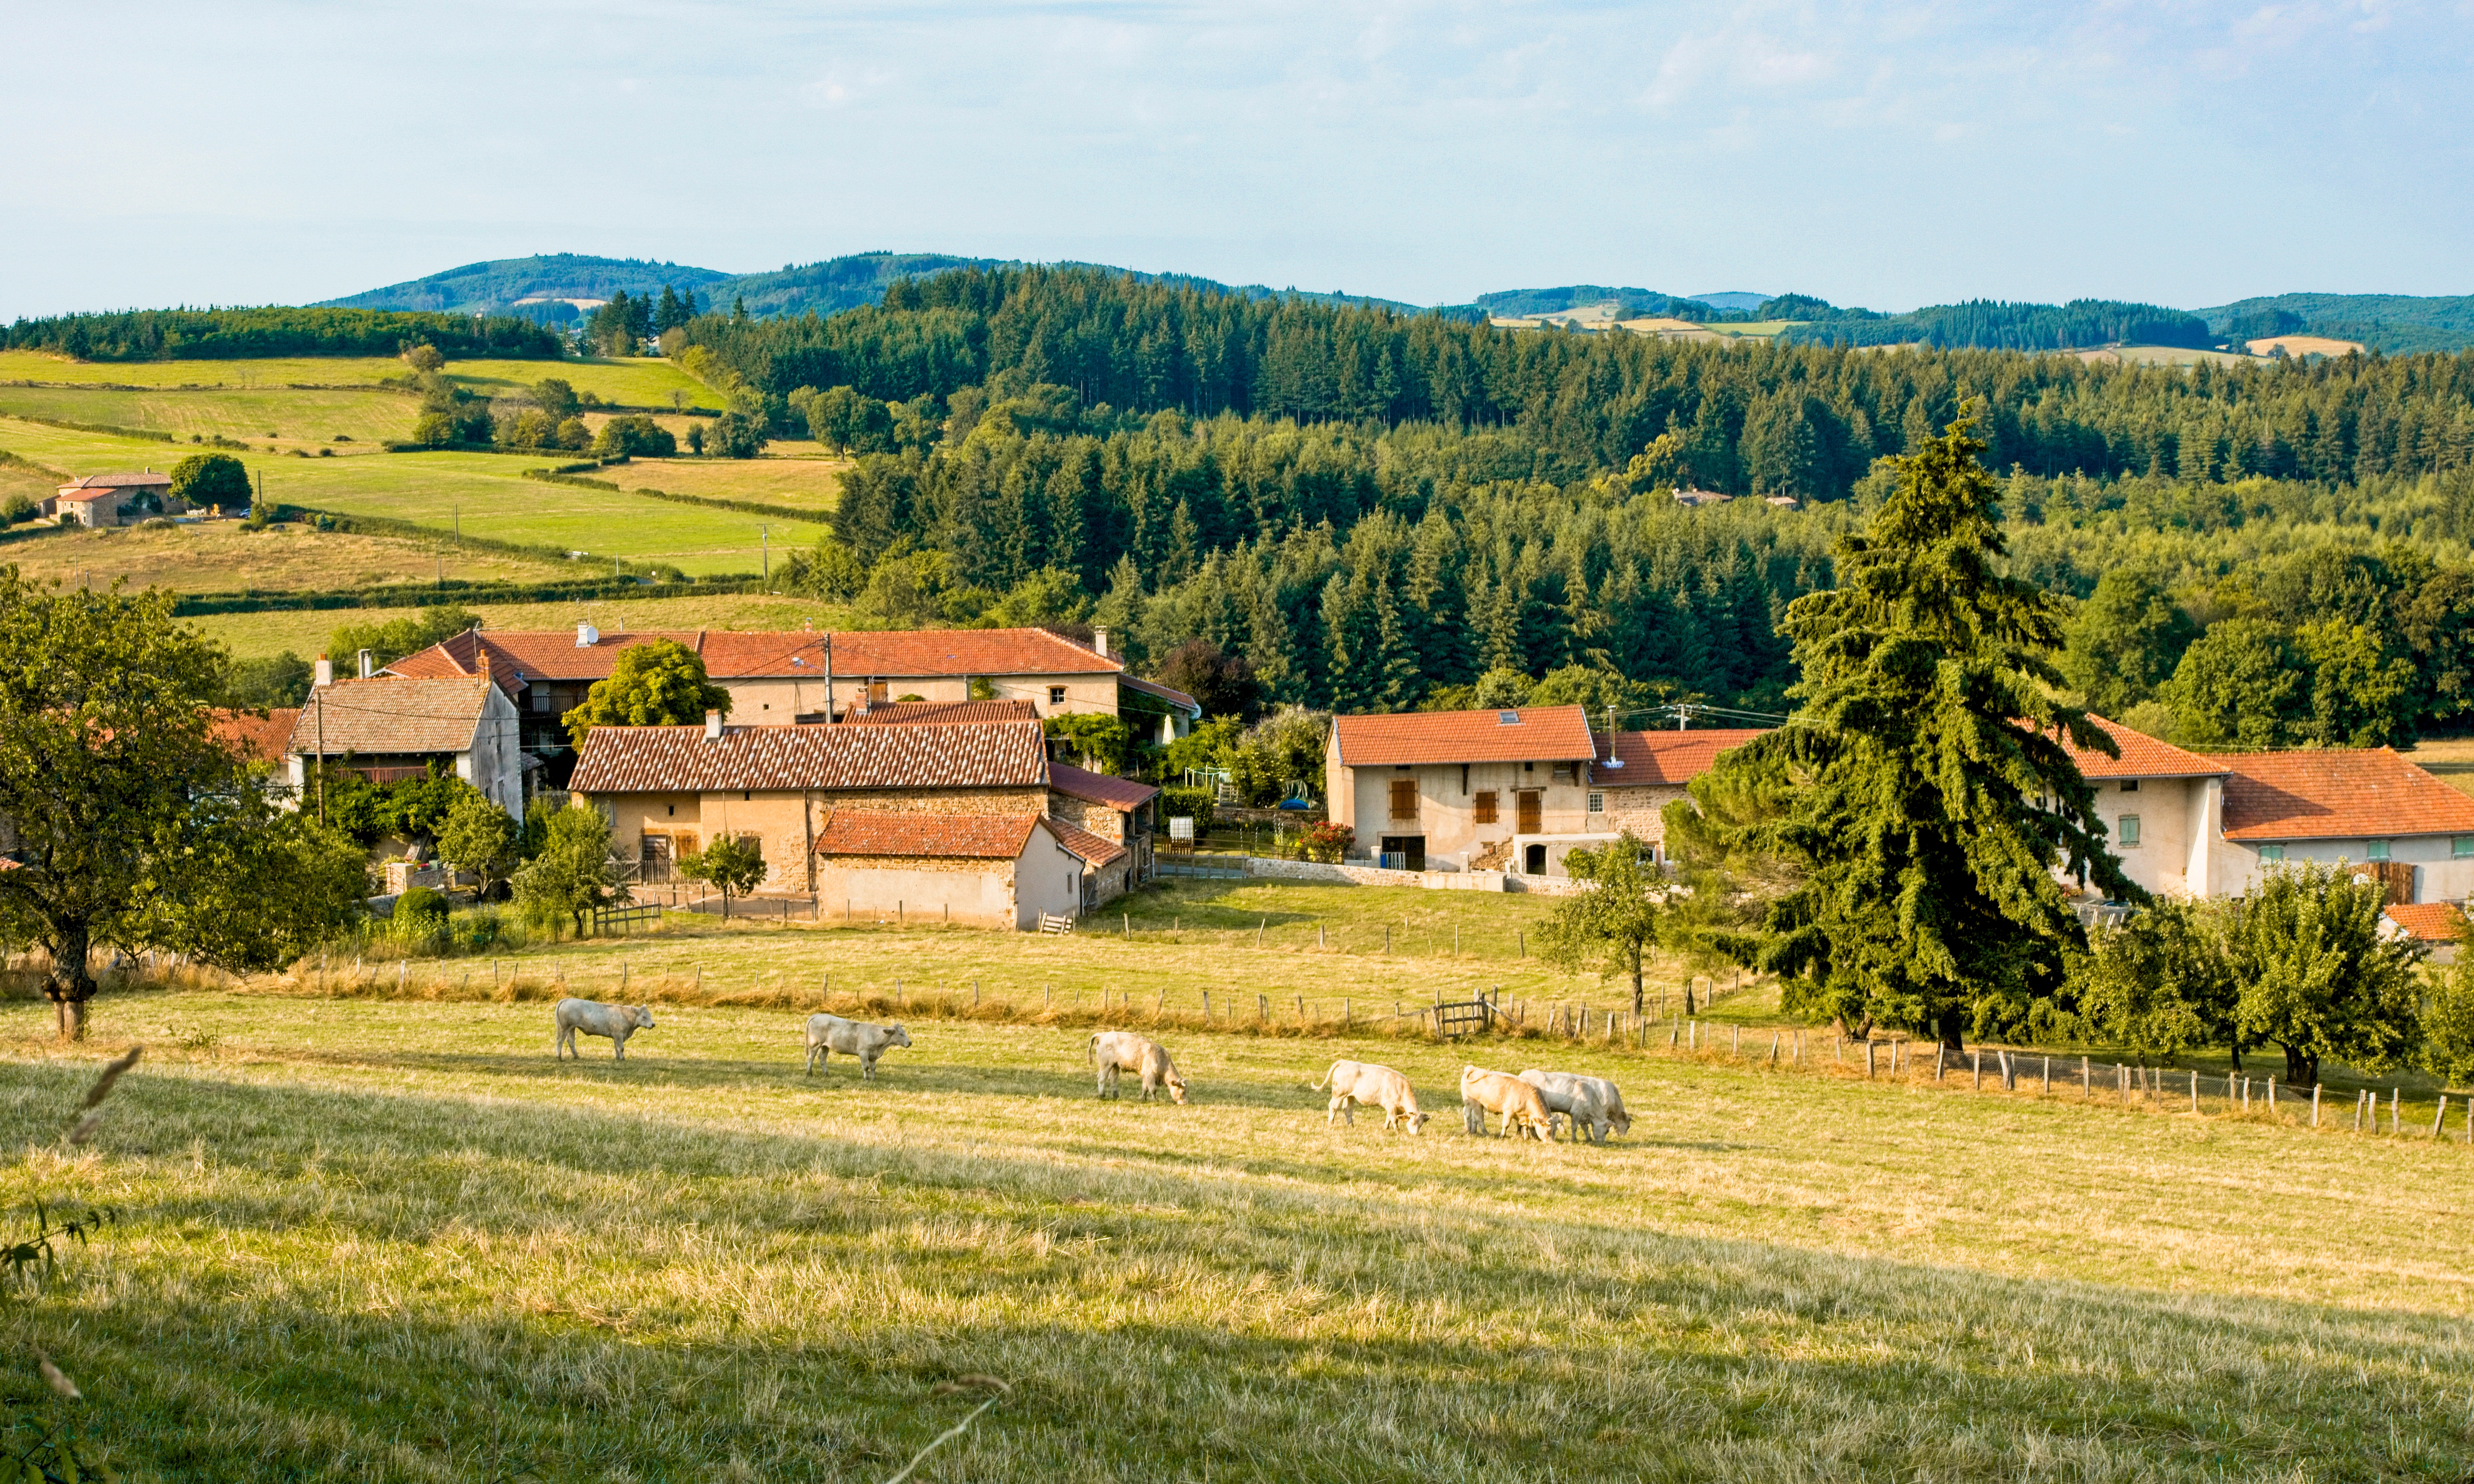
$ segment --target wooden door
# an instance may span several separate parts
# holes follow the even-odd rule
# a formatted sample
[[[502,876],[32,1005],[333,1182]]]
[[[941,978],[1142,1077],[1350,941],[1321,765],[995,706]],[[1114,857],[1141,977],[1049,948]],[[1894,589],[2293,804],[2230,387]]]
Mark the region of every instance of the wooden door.
[[[1522,834],[1537,834],[1542,831],[1541,791],[1521,791],[1517,793],[1516,814],[1516,832]]]

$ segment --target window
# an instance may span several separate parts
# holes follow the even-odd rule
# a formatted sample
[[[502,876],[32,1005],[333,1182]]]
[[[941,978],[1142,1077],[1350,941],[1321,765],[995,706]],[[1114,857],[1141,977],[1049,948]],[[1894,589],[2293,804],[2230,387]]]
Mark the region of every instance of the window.
[[[2139,791],[2141,782],[2137,779],[2126,779],[2121,782],[2120,788],[2122,792],[2134,792]]]
[[[2385,863],[2390,859],[2389,841],[2383,839],[2375,839],[2367,842],[2366,851],[2366,860],[2375,863]]]
[[[1515,725],[1520,723],[1520,714],[1516,711],[1499,711],[1498,716],[1498,725]]]
[[[2282,863],[2285,859],[2285,848],[2283,844],[2264,844],[2259,849],[2259,859],[2264,864]]]
[[[1415,820],[1419,815],[1417,784],[1414,779],[1395,779],[1390,786],[1390,818],[1396,820]]]
[[[1524,762],[1522,765],[1523,773],[1534,772],[1535,766],[1535,762]]]
[[[1497,793],[1493,791],[1482,791],[1475,794],[1473,815],[1473,822],[1480,824],[1492,824],[1497,822]]]
[[[2474,859],[2474,837],[2456,837],[2452,839],[2451,850],[2451,860],[2461,860]]]
[[[1593,791],[1588,794],[1588,812],[1594,815],[1600,815],[1605,813],[1605,798],[1602,792]]]
[[[1554,764],[1551,770],[1552,781],[1559,783],[1577,782],[1576,766],[1569,764]]]
[[[1049,703],[1053,706],[1057,706],[1065,704],[1067,695],[1066,686],[1052,686],[1048,688]]]
[[[2140,843],[2140,816],[2133,815],[2123,815],[2118,818],[2117,842],[2123,848],[2136,848]]]

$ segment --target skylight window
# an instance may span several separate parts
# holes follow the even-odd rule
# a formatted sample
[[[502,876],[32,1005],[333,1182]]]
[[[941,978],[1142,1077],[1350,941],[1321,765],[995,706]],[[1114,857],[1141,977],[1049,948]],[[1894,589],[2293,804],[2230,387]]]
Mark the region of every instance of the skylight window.
[[[1505,725],[1512,725],[1520,724],[1520,714],[1516,711],[1499,711],[1498,716],[1498,724]]]

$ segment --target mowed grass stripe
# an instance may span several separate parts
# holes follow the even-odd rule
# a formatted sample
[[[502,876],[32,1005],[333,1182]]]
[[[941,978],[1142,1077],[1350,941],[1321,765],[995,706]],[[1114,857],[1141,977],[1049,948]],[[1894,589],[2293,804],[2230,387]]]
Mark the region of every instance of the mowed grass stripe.
[[[934,1477],[1707,1478],[2458,1478],[2468,1447],[2462,1289],[2373,1278],[2364,1253],[2463,1254],[2436,1215],[2463,1205],[2466,1168],[2408,1146],[2364,1146],[2303,1175],[2327,1200],[2387,1192],[2392,1203],[2307,1212],[2279,1189],[2274,1131],[2223,1127],[2179,1141],[2123,1115],[1572,1053],[1557,1060],[1621,1076],[1641,1123],[1610,1150],[1330,1128],[1304,1082],[1335,1049],[1395,1062],[1431,1090],[1457,1071],[1454,1049],[1188,1034],[1176,1047],[1199,1102],[1185,1108],[1091,1101],[1077,1033],[929,1022],[871,1085],[798,1075],[794,1014],[681,1008],[637,1038],[629,1062],[551,1063],[546,1006],[307,1004],[193,993],[105,1001],[101,1036],[149,1035],[159,1051],[125,1084],[93,1153],[38,1158],[44,1187],[117,1204],[128,1216],[25,1321],[54,1327],[126,1461],[158,1458],[166,1476],[411,1477],[881,1478],[977,1400],[932,1394],[957,1374],[997,1374],[1018,1388],[942,1462]],[[88,1070],[24,1040],[2,1108],[27,1142],[50,1138]],[[2176,1220],[2215,1250],[2201,1262],[2153,1239]],[[2157,1201],[2158,1181],[2214,1178],[2204,1202]],[[38,1035],[43,1008],[16,1006],[0,1033]],[[2080,1151],[2076,1180],[2048,1178],[2060,1152]]]

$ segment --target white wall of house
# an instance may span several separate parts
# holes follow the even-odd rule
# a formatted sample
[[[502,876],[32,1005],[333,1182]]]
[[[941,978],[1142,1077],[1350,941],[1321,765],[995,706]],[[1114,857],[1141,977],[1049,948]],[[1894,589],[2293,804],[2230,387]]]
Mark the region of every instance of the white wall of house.
[[[2212,867],[2219,875],[2213,895],[2227,896],[2247,892],[2277,864],[2264,858],[2263,846],[2281,845],[2283,864],[2310,862],[2359,864],[2370,860],[2371,839],[2347,839],[2283,841],[2219,841],[2212,853]],[[2389,861],[2413,864],[2415,871],[2413,898],[2416,902],[2462,901],[2474,895],[2474,858],[2457,858],[2455,842],[2461,836],[2399,836],[2385,840]]]
[[[1519,832],[1519,795],[1526,791],[1539,793],[1538,836],[1583,836],[1604,823],[1605,815],[1589,813],[1588,764],[1492,763],[1347,766],[1327,759],[1327,791],[1332,820],[1354,829],[1353,855],[1371,858],[1380,852],[1382,839],[1422,837],[1426,864],[1465,865],[1468,858],[1492,845],[1509,846]],[[1416,815],[1404,819],[1392,816],[1392,786],[1401,779],[1416,784]],[[1480,795],[1493,793],[1493,820],[1478,819]]]
[[[1041,913],[1070,917],[1079,916],[1082,905],[1085,864],[1044,829],[1033,829],[1015,868],[1015,927],[1027,931],[1037,929]]]
[[[820,912],[828,916],[846,910],[855,920],[903,920],[914,925],[944,922],[983,928],[1010,929],[1018,926],[1013,888],[1015,863],[1001,861],[899,863],[863,858],[821,858],[818,863],[816,890]]]
[[[2094,781],[2097,814],[2108,833],[2108,845],[2122,862],[2125,872],[2139,887],[2161,896],[2207,895],[2206,842],[2215,836],[2222,785],[2217,779],[2149,778]],[[2138,844],[2128,844],[2125,820],[2137,819]]]

